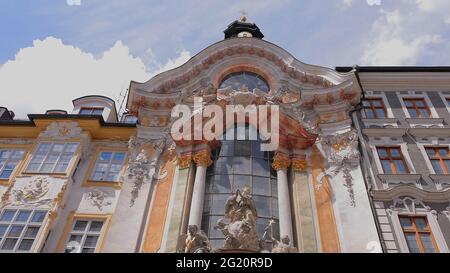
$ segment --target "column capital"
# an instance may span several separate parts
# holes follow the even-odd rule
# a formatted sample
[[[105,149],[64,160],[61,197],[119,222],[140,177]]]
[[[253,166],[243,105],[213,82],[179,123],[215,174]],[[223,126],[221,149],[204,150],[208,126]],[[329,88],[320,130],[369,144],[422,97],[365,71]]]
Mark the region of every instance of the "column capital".
[[[210,166],[213,162],[211,159],[211,155],[210,151],[206,150],[202,150],[194,153],[193,157],[193,161],[195,162],[197,166],[201,166],[206,167]]]
[[[192,153],[185,153],[187,154],[183,154],[178,157],[178,164],[180,169],[182,169],[189,168],[193,159]]]
[[[290,166],[291,162],[289,156],[283,153],[277,152],[279,153],[276,153],[273,159],[272,167],[277,171],[285,169],[283,170],[285,170]]]
[[[303,172],[307,170],[308,164],[306,158],[302,157],[304,158],[299,157],[295,157],[293,158],[292,159],[292,169],[293,167],[294,171],[298,171]]]

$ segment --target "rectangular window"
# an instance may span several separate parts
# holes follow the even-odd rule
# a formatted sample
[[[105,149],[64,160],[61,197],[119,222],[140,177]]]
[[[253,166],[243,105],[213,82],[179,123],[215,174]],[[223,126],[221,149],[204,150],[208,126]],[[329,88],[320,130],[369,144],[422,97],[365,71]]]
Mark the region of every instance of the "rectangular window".
[[[366,117],[370,119],[379,118],[387,118],[387,114],[385,106],[383,102],[382,98],[368,98],[363,101],[363,105],[366,115]]]
[[[101,115],[103,114],[104,108],[92,107],[82,107],[79,112],[80,115]]]
[[[118,182],[120,174],[125,162],[126,152],[120,151],[101,151],[97,159],[96,164],[91,176],[90,180],[96,181]]]
[[[27,167],[26,172],[39,173],[59,173],[63,174],[66,173],[68,167],[71,160],[77,149],[78,145],[77,143],[59,143],[44,142],[40,143],[31,160]]]
[[[0,179],[9,179],[14,170],[22,159],[25,153],[25,151],[24,150],[16,149],[0,149]]]
[[[408,247],[411,253],[435,253],[437,250],[433,236],[426,217],[400,216],[399,218]]]
[[[385,174],[405,174],[409,173],[409,171],[405,161],[402,154],[400,147],[377,147],[378,155]]]
[[[429,118],[431,117],[431,113],[429,108],[424,98],[403,98],[404,103],[411,118]]]
[[[430,160],[434,170],[436,174],[450,174],[450,152],[448,147],[426,147],[425,149]]]
[[[31,251],[32,247],[39,232],[43,222],[47,214],[47,211],[41,210],[10,209],[4,209],[0,214],[0,252],[27,252]]]
[[[80,218],[75,220],[72,225],[71,233],[70,233],[66,243],[65,249],[65,253],[94,253],[98,247],[100,240],[101,235],[105,225],[105,221],[101,219],[84,219]]]

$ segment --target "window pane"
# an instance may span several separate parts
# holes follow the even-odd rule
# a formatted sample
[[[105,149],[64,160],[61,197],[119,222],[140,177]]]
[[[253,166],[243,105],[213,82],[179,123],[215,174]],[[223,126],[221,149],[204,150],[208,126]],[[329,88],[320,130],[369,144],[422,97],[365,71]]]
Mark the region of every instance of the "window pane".
[[[103,224],[103,222],[101,221],[92,221],[89,230],[91,232],[100,232],[102,228]]]
[[[39,170],[40,164],[41,163],[30,163],[28,166],[27,171],[30,172],[37,172]]]
[[[417,107],[424,107],[425,105],[424,101],[422,100],[415,100],[415,103]]]
[[[211,214],[217,214],[224,215],[225,212],[224,207],[226,202],[229,197],[229,195],[215,194],[216,195],[212,195],[211,212]]]
[[[271,216],[271,212],[270,207],[271,203],[270,198],[261,196],[253,196],[253,198],[256,204],[258,215],[258,216],[269,217]]]
[[[435,249],[431,238],[431,235],[427,233],[421,233],[420,236],[422,243],[425,249],[425,253],[435,253]]]
[[[24,226],[18,225],[12,225],[10,229],[7,236],[10,237],[20,237],[21,234],[24,228]]]
[[[449,149],[439,149],[439,153],[442,158],[447,158],[449,157],[448,150]]]
[[[103,180],[103,178],[104,172],[95,172],[92,177],[91,179],[95,181],[99,181]]]
[[[39,227],[28,227],[26,231],[25,232],[24,237],[27,238],[35,238],[37,236],[39,229]]]
[[[11,155],[11,151],[9,150],[0,150],[0,158],[4,159],[8,159]]]
[[[11,176],[12,172],[12,170],[5,170],[0,173],[0,178],[3,179],[7,179]]]
[[[426,151],[429,157],[433,157],[436,156],[436,152],[435,149],[431,148],[426,148]]]
[[[234,192],[239,189],[240,190],[247,186],[250,187],[252,186],[251,181],[251,176],[239,175],[234,175],[233,186],[233,192]]]
[[[404,103],[406,107],[413,107],[414,105],[412,101],[410,100],[404,99]]]
[[[447,170],[446,174],[449,174],[450,170],[450,160],[445,160],[444,162],[447,168]]]
[[[64,149],[65,144],[59,143],[55,143],[52,148],[52,152],[54,152],[61,153]]]
[[[251,154],[251,146],[250,141],[236,141],[235,143],[235,147],[234,152],[235,156],[250,156]]]
[[[215,168],[215,173],[218,174],[230,174],[232,173],[232,169],[233,157],[221,157],[216,161]]]
[[[415,110],[417,109],[408,109],[408,112],[411,118],[415,118],[419,117],[419,115],[417,111]]]
[[[113,182],[117,182],[119,179],[119,175],[118,173],[110,172],[106,175],[105,181]]]
[[[382,148],[377,148],[378,154],[380,158],[384,158],[388,157],[388,154],[386,149]]]
[[[416,237],[415,233],[405,233],[405,237],[410,251],[412,253],[421,253]]]
[[[17,162],[13,162],[9,161],[10,162],[6,163],[4,169],[8,170],[12,170],[10,171],[14,170],[17,164]]]
[[[125,157],[125,153],[123,152],[116,152],[114,155],[114,159],[112,159],[116,162],[122,163],[124,161]]]
[[[56,166],[55,170],[53,171],[56,173],[65,173],[67,169],[68,165],[67,163],[58,163]]]
[[[427,220],[426,222],[425,218],[415,218],[415,220],[416,226],[418,230],[427,230]]]
[[[70,235],[70,237],[68,241],[68,245],[70,243],[76,242],[77,243],[81,243],[82,239],[83,236],[81,235]]]
[[[16,210],[5,210],[0,220],[1,221],[8,222],[12,221],[13,218],[16,212]]]
[[[214,193],[231,193],[231,186],[232,182],[231,179],[233,178],[227,175],[216,175],[215,177],[214,175],[213,185],[212,183],[211,192]]]
[[[234,157],[233,164],[233,173],[236,174],[251,174],[251,158],[249,157]]]
[[[95,248],[98,240],[99,236],[87,236],[85,240],[84,245],[86,247],[91,247]]]
[[[26,211],[20,210],[22,211],[19,211],[18,215],[15,220],[15,222],[27,222],[31,214],[31,211]]]
[[[402,217],[400,218],[400,222],[403,228],[405,229],[409,229],[413,228],[413,226],[412,222],[410,218]]]
[[[434,170],[436,174],[443,174],[444,172],[440,164],[440,161],[438,160],[431,160],[432,165]]]
[[[108,164],[106,163],[99,163],[96,165],[96,169],[95,170],[97,171],[106,172],[108,168]]]
[[[95,249],[93,248],[83,248],[82,251],[82,253],[95,253]]]
[[[112,164],[110,168],[110,171],[113,172],[119,173],[121,171],[122,167],[122,165],[120,164]]]
[[[70,144],[66,144],[65,152],[74,153],[76,150],[78,146],[78,144],[74,143],[68,143]]]
[[[31,248],[33,244],[34,240],[35,239],[23,239],[20,244],[18,250],[21,251],[29,251]]]
[[[88,223],[88,221],[83,221],[77,220],[75,224],[73,230],[76,231],[85,231]]]
[[[421,117],[426,118],[430,117],[430,114],[427,109],[419,109],[421,116]]]
[[[265,152],[261,151],[261,143],[256,141],[252,141],[251,144],[252,142],[252,156],[255,157],[263,158],[264,157],[264,153]]]
[[[370,102],[366,100],[363,100],[362,102],[363,106],[367,107],[370,106]]]
[[[378,107],[382,107],[383,105],[381,100],[373,100],[371,101],[373,106]]]
[[[37,152],[42,153],[46,153],[50,150],[51,144],[49,143],[41,143],[38,148]]]
[[[16,150],[12,156],[13,159],[17,159],[19,160],[23,158],[24,152],[23,150]]]
[[[253,177],[253,194],[256,195],[263,195],[270,196],[271,192],[271,185],[270,180],[269,178],[261,177],[255,177],[257,176]]]
[[[253,169],[252,170],[252,174],[255,175],[260,176],[264,176],[268,177],[270,174],[269,175],[269,170],[270,168],[269,163],[266,159],[254,158],[252,164]]]
[[[18,240],[18,239],[7,238],[4,242],[1,249],[4,250],[13,250]]]
[[[41,223],[44,219],[47,213],[46,211],[35,211],[32,218],[31,222],[37,223]]]
[[[100,156],[100,160],[103,161],[110,161],[112,156],[112,152],[101,152]]]
[[[51,173],[53,170],[54,164],[52,163],[44,163],[41,168],[40,171],[40,172],[45,173]]]
[[[4,233],[5,234],[8,227],[8,225],[0,225],[0,238],[3,237]]]
[[[393,173],[390,162],[389,160],[381,160],[381,163],[385,174],[393,174]]]
[[[365,109],[366,113],[366,117],[370,119],[375,118],[375,114],[372,109]]]
[[[377,118],[386,118],[386,115],[384,109],[376,109],[376,114]]]
[[[391,157],[395,157],[397,158],[401,157],[400,149],[394,148],[390,150],[391,153]]]
[[[397,170],[397,174],[406,174],[407,172],[406,167],[403,161],[401,160],[394,160],[394,164],[395,164]]]

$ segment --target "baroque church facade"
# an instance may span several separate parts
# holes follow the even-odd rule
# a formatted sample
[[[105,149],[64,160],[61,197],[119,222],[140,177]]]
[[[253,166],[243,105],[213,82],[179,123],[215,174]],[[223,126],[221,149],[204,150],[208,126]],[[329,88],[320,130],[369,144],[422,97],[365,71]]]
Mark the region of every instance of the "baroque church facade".
[[[5,108],[0,108],[0,252],[80,252],[84,253],[115,252],[169,253],[182,252],[292,252],[307,253],[382,252],[450,252],[450,67],[337,67],[333,69],[303,63],[282,48],[265,40],[259,28],[244,17],[229,25],[225,32],[225,39],[207,47],[180,67],[162,73],[143,83],[131,82],[127,100],[127,111],[119,120],[114,100],[100,96],[88,96],[75,99],[73,111],[51,110],[44,114],[30,114],[28,120],[18,120]],[[252,112],[226,123],[224,117],[202,115],[202,110],[211,106],[221,109],[234,105],[251,106],[276,106],[279,111],[268,111],[264,124],[277,127],[279,144],[274,151],[262,151],[263,137],[230,139],[221,137],[236,129],[248,135],[261,129]],[[185,131],[182,139],[172,138],[171,129],[177,119],[172,113],[179,104],[193,110],[186,122],[200,121],[224,125],[215,128],[216,139],[210,139],[195,130]]]

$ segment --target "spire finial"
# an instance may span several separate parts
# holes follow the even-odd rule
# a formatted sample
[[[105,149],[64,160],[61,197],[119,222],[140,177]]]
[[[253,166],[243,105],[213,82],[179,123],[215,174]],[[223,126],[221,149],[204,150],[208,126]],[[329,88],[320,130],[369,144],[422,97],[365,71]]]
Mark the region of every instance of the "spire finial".
[[[244,9],[243,11],[241,11],[240,21],[242,22],[246,22],[247,20],[247,13]]]

